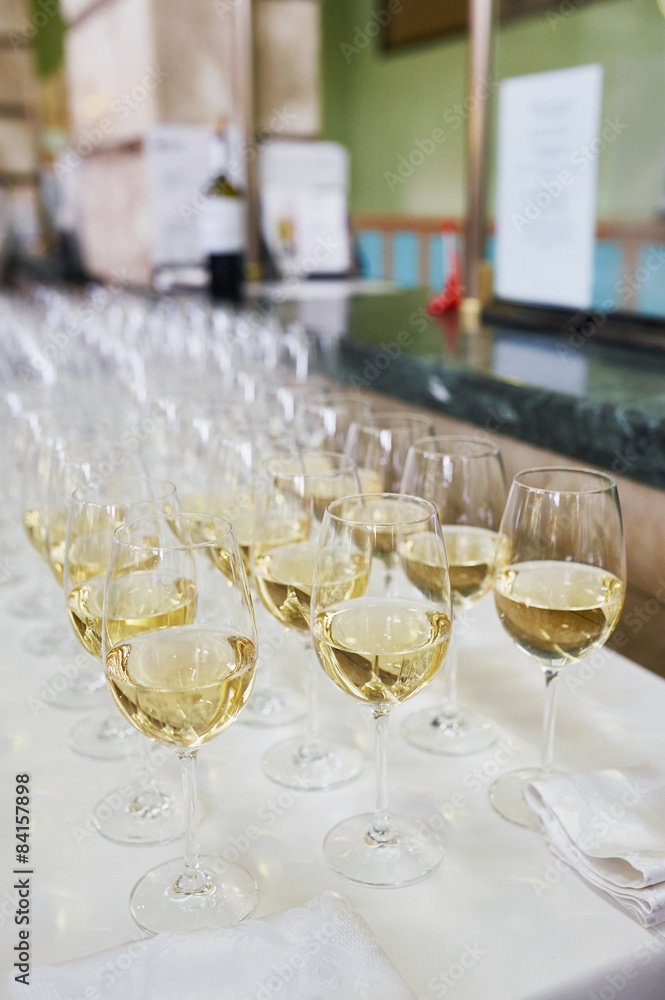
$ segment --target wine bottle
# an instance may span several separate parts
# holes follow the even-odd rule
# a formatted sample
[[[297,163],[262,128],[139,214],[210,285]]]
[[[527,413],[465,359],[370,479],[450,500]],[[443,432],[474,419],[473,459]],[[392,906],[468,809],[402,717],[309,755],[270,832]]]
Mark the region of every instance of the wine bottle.
[[[211,148],[211,180],[201,214],[200,232],[203,249],[207,259],[210,296],[217,301],[226,301],[238,304],[242,299],[242,284],[244,276],[244,255],[246,240],[245,201],[243,192],[230,181],[228,145],[222,127],[218,127]]]

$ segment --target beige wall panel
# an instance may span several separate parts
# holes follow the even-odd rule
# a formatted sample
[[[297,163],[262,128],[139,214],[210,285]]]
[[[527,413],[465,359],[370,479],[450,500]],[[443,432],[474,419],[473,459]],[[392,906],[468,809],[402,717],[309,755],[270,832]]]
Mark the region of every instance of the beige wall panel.
[[[85,155],[90,144],[95,148],[102,148],[140,137],[157,119],[158,92],[165,68],[159,65],[154,48],[150,0],[116,0],[100,8],[67,33],[67,68],[74,147]]]
[[[220,115],[229,116],[232,104],[233,43],[233,13],[236,0],[160,0],[154,7],[155,16],[154,25],[156,51],[160,65],[169,72],[160,87],[158,95],[159,121],[167,123],[214,125]]]
[[[0,172],[23,173],[34,173],[37,169],[36,144],[36,138],[33,125],[29,122],[13,119],[0,119]]]
[[[32,107],[35,102],[35,83],[32,52],[28,49],[0,49],[0,104],[19,104]]]
[[[27,4],[26,0],[3,0],[0,4],[0,33],[19,32],[21,34],[29,30],[30,23],[27,14]]]
[[[83,161],[77,169],[81,210],[81,242],[86,265],[94,274],[109,280],[137,283],[148,283],[151,278],[148,205],[143,153],[139,151],[119,151],[101,153]]]
[[[319,5],[313,0],[256,0],[255,54],[257,77],[258,124],[260,128],[308,137],[318,135],[321,125],[320,100]]]

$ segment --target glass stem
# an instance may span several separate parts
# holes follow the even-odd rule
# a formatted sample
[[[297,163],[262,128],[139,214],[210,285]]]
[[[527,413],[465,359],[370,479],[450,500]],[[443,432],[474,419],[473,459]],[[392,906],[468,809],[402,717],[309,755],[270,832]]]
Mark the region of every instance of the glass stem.
[[[370,838],[374,842],[385,843],[391,841],[390,820],[390,813],[388,803],[387,758],[388,714],[375,709],[374,716],[376,721],[375,738],[376,795],[376,804]]]
[[[560,671],[549,669],[544,670],[546,684],[542,739],[541,762],[541,777],[547,777],[552,773],[553,765],[555,721],[556,707],[556,696],[558,688],[556,681]]]
[[[185,844],[184,867],[183,872],[173,886],[173,890],[177,893],[203,893],[210,887],[206,874],[201,870],[199,862],[199,850],[197,824],[197,808],[195,766],[198,751],[186,750],[177,751],[181,766],[181,770],[185,819]]]
[[[160,789],[153,774],[154,767],[151,754],[152,742],[146,737],[139,737],[139,757],[135,770],[138,775],[133,797],[128,804],[128,809],[131,814],[141,819],[150,819],[162,814],[170,804],[169,798]]]
[[[458,721],[460,717],[457,688],[457,638],[453,628],[443,668],[444,692],[442,704],[437,721],[442,725],[446,725]]]
[[[312,642],[306,639],[303,644],[306,659],[307,723],[306,732],[302,746],[299,751],[299,756],[301,760],[313,759],[320,756],[323,752],[320,741],[319,679],[319,665],[312,653],[313,649]]]

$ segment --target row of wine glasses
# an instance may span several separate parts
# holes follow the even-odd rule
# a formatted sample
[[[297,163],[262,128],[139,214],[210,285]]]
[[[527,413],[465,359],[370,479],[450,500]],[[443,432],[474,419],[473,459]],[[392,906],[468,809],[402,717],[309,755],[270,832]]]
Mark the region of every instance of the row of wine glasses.
[[[409,463],[402,482],[404,490],[439,499],[439,511],[452,563],[451,582],[455,604],[466,607],[485,593],[491,581],[497,523],[504,495],[501,462],[496,448],[491,442],[461,437],[422,440],[409,451]],[[449,656],[447,667],[447,698],[440,711],[419,713],[407,722],[403,730],[408,740],[425,748],[446,753],[466,753],[482,748],[496,739],[496,731],[485,720],[479,724],[463,720],[456,705],[455,688],[455,657]],[[311,759],[311,745],[316,727],[315,698],[310,698],[310,723],[312,730],[304,742],[280,745],[263,760],[267,773],[277,781],[302,787],[331,787],[359,773],[363,759],[353,747],[343,751],[353,762],[347,766],[319,746]],[[371,472],[380,480],[379,469],[386,468],[396,441],[421,429],[416,419],[377,415],[378,427],[361,425],[353,421],[348,437],[353,449],[363,438],[374,442],[374,449],[366,449],[362,455],[365,484]],[[56,555],[64,543],[57,525],[63,522],[62,505],[52,516],[51,564],[57,576],[61,569]],[[99,735],[91,735],[105,752],[114,753],[113,741],[124,734],[116,725],[108,722]],[[269,588],[265,586],[259,591],[271,613],[275,614],[275,604],[268,598]],[[317,761],[315,767],[324,772],[315,777],[306,771],[313,758]],[[268,581],[273,585],[291,586],[292,582],[284,579]],[[189,496],[190,505],[201,498]],[[330,401],[327,406],[335,413],[334,403]],[[377,445],[383,437],[383,448]],[[217,511],[224,513],[224,504]],[[295,585],[304,586],[300,579]]]
[[[161,303],[147,311],[138,301],[122,297],[98,314],[100,330],[84,321],[79,359],[65,349],[54,370],[39,421],[26,391],[21,401],[26,426],[39,428],[42,452],[49,457],[36,479],[41,492],[27,528],[38,542],[43,528],[45,555],[64,592],[76,638],[101,660],[120,716],[108,719],[101,743],[130,745],[133,730],[175,747],[184,775],[185,860],[154,871],[133,891],[132,906],[136,921],[149,930],[231,923],[253,911],[258,891],[252,876],[196,854],[192,769],[198,748],[236,719],[251,718],[259,652],[248,574],[260,602],[255,611],[300,635],[311,678],[307,733],[269,749],[262,764],[274,781],[307,789],[329,789],[356,776],[365,764],[361,752],[317,725],[315,686],[325,673],[346,696],[370,709],[376,725],[377,803],[375,813],[339,822],[326,839],[325,856],[334,870],[359,883],[384,886],[407,885],[437,868],[444,848],[436,836],[423,843],[411,819],[390,815],[386,793],[385,743],[388,714],[443,673],[445,697],[440,708],[405,719],[406,738],[434,753],[455,754],[480,751],[497,737],[494,725],[461,709],[457,702],[453,605],[459,623],[476,602],[493,591],[499,618],[512,640],[543,668],[547,681],[543,773],[551,768],[556,678],[563,667],[605,642],[620,613],[626,579],[617,490],[609,477],[577,470],[533,470],[516,478],[508,496],[497,445],[475,438],[436,438],[429,418],[376,412],[366,396],[337,391],[309,374],[310,346],[297,330],[284,334],[272,320],[253,327],[249,318]],[[490,792],[494,809],[517,823],[533,824],[522,790],[540,771],[501,778]],[[281,677],[263,689],[253,721],[264,724],[290,718]],[[168,812],[170,795],[152,787],[128,805],[128,813]],[[38,302],[38,318],[55,331],[69,315],[67,302],[48,296]],[[91,454],[83,456],[81,432],[70,429],[69,411],[93,434]],[[119,401],[101,420],[94,411],[111,383]],[[131,472],[115,459],[102,469],[102,459],[130,454],[138,460]],[[126,449],[128,424],[137,448]]]
[[[389,813],[386,786],[386,723],[391,708],[425,688],[444,662],[451,635],[452,601],[444,538],[435,506],[427,500],[402,494],[362,494],[335,499],[326,506],[314,559],[310,624],[317,654],[328,677],[348,696],[370,707],[376,722],[377,799],[375,812],[342,821],[327,836],[324,848],[329,865],[353,881],[376,886],[406,885],[421,879],[439,865],[444,847],[436,835],[423,840],[414,822]],[[622,600],[623,561],[616,487],[610,478],[574,470],[531,470],[516,478],[502,526],[500,566],[494,593],[500,618],[515,641],[544,664],[548,688],[565,664],[603,643],[616,623]],[[110,683],[119,706],[138,729],[176,743],[183,763],[189,756],[181,747],[184,728],[193,746],[211,737],[213,712],[201,693],[211,678],[199,666],[215,661],[209,648],[212,640],[193,612],[188,626],[139,633],[111,646],[106,659]],[[214,888],[214,858],[201,863],[190,835],[184,869],[154,869],[133,891],[134,915],[144,927],[171,927],[176,916],[192,920],[189,904],[172,908],[172,895],[197,893],[196,922],[221,919],[218,893],[227,896],[230,888]],[[534,771],[504,777],[493,786],[492,801],[498,811],[525,826],[523,783],[539,775]],[[248,912],[254,905],[256,887],[246,873],[235,874],[244,888],[232,890],[235,902],[243,894]],[[547,705],[545,774],[551,764],[553,708]],[[228,548],[222,557],[211,551],[210,562],[234,577]],[[105,607],[105,634],[116,627],[108,583]],[[195,530],[195,547],[209,519],[190,517],[189,531]],[[164,689],[164,663],[176,665],[170,689]],[[138,570],[125,555],[120,571],[128,579]],[[153,531],[151,520],[129,524],[127,531]],[[234,634],[233,641],[251,644],[252,669],[255,662],[255,644]],[[537,512],[548,519],[549,541],[538,521]],[[175,527],[181,550],[187,531]],[[182,712],[192,695],[196,711]],[[222,729],[231,718],[222,712]],[[128,677],[133,656],[138,665]],[[303,599],[293,587],[296,604]]]

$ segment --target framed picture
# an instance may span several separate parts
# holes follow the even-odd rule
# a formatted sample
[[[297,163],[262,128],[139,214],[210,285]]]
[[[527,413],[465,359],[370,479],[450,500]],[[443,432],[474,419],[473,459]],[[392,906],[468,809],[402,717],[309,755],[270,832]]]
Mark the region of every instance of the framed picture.
[[[445,0],[441,3],[430,0],[377,0],[377,6],[384,29],[383,34],[383,47],[389,51],[423,42],[436,40],[448,35],[465,31],[467,27],[468,0]],[[561,5],[560,0],[498,0],[500,21],[507,21],[530,14],[543,14],[549,10],[556,12]]]

